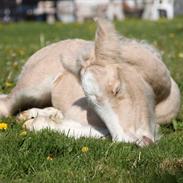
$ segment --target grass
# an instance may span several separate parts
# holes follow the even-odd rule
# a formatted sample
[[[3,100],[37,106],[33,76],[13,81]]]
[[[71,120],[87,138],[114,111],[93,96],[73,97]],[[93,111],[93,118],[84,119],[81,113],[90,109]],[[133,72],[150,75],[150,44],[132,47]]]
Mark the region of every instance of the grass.
[[[173,182],[183,182],[183,106],[178,117],[175,121],[174,119],[173,125],[163,126],[161,129],[163,136],[158,143],[142,149],[138,148],[134,145],[119,143],[113,143],[109,140],[99,140],[83,138],[79,140],[75,140],[53,132],[46,130],[40,133],[31,133],[33,132],[22,133],[22,127],[16,123],[15,117],[10,117],[5,119],[1,119],[1,121],[8,123],[8,129],[0,131],[0,182],[4,183],[13,182],[21,183],[28,182],[44,183],[61,182],[112,182],[125,182],[129,183],[134,182],[142,182],[146,183],[151,182]],[[49,25],[42,23],[29,23],[10,24],[6,25],[0,24],[0,93],[7,93],[12,89],[16,82],[17,78],[22,66],[30,55],[45,45],[62,39],[73,38],[94,39],[95,27],[94,22],[87,22],[83,24],[70,24],[66,25],[59,23],[53,25]],[[123,22],[116,22],[116,27],[119,32],[128,37],[146,40],[161,50],[165,62],[179,86],[183,96],[183,17],[179,17],[172,21],[162,20],[156,22],[152,22],[136,20],[127,20]],[[83,152],[82,147],[88,147],[88,151]]]

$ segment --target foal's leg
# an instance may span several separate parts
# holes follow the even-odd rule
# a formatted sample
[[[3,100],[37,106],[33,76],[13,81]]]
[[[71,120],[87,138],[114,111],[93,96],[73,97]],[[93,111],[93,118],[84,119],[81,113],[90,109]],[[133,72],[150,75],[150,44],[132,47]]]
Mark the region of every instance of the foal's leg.
[[[9,95],[4,95],[0,97],[0,117],[5,116],[7,116],[32,107],[46,107],[51,105],[51,88],[53,83],[55,79],[58,75],[63,73],[64,70],[61,64],[58,56],[52,55],[50,57],[48,49],[47,48],[43,48],[43,49],[35,53],[27,62],[23,68],[16,85],[13,89]],[[49,49],[51,51],[52,46],[50,46]]]
[[[21,112],[17,117],[18,120],[25,121],[27,120],[36,118],[42,116],[42,117],[46,117],[50,118],[54,120],[54,119],[58,121],[58,120],[62,120],[63,119],[63,115],[61,111],[53,107],[49,107],[42,109],[38,108],[34,108]]]
[[[70,137],[78,138],[83,137],[88,137],[101,138],[106,136],[109,135],[107,129],[101,128],[96,129],[92,126],[88,125],[82,125],[81,123],[71,120],[67,120],[67,119],[56,121],[58,120],[54,120],[48,117],[38,116],[40,117],[34,118],[36,119],[31,119],[25,122],[23,126],[28,130],[33,131],[39,131],[43,129],[50,129],[64,134]]]
[[[21,77],[16,86],[11,92],[9,95],[3,95],[0,99],[0,117],[3,116],[7,116],[32,107],[42,107],[51,106],[51,89],[54,79],[58,76],[54,75],[45,74],[44,79],[40,80],[41,76],[40,75],[36,76],[34,72],[32,74],[30,71],[30,74],[33,78],[30,79],[27,75],[29,74],[27,73],[26,73]]]

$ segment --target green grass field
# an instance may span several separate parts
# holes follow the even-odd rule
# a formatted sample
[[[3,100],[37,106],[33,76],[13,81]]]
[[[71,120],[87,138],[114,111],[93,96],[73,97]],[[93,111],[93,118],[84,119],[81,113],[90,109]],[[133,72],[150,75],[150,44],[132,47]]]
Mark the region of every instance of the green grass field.
[[[161,127],[162,137],[158,143],[142,149],[132,145],[120,143],[113,143],[109,140],[82,139],[76,140],[46,130],[40,133],[31,133],[33,132],[22,133],[21,125],[16,124],[16,119],[12,117],[0,120],[0,122],[8,123],[8,128],[5,130],[0,130],[0,183],[18,183],[31,182],[38,183],[85,182],[94,182],[98,183],[102,182],[121,183],[133,183],[163,182],[168,183],[183,182],[183,106],[179,115],[172,125],[165,126]],[[79,24],[72,24],[66,25],[59,23],[53,25],[49,25],[42,23],[23,23],[4,25],[0,24],[0,93],[7,93],[12,89],[16,82],[17,78],[22,66],[26,61],[34,52],[47,44],[63,39],[72,38],[94,39],[95,25],[93,22],[87,22],[81,25]],[[183,18],[179,17],[172,21],[161,20],[157,22],[152,22],[136,20],[127,20],[123,22],[116,22],[116,28],[122,34],[131,38],[142,39],[146,40],[161,50],[165,62],[179,86],[183,96]],[[82,147],[87,147],[84,152]]]

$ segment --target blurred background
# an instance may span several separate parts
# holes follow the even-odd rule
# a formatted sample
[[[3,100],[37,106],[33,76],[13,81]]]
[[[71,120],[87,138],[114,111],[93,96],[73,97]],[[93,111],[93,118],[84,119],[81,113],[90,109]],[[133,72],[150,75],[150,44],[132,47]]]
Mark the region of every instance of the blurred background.
[[[164,17],[168,19],[173,19],[175,16],[183,14],[183,0],[55,0],[51,1],[29,0],[0,0],[0,21],[5,23],[17,21],[29,21],[27,20],[36,21],[45,21],[50,24],[54,23],[56,21],[61,21],[65,23],[76,22],[82,22],[88,19],[91,19],[96,16],[105,17],[111,20],[115,19],[122,20],[128,17],[137,17],[143,19],[153,20],[157,20],[161,17]]]

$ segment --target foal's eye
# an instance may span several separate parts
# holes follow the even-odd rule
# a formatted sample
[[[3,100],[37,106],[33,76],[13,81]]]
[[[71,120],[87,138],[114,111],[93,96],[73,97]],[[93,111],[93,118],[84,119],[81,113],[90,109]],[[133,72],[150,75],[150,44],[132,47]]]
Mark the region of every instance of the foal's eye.
[[[108,84],[108,89],[113,96],[117,96],[121,91],[121,85],[120,81],[116,80],[117,81],[110,81]]]
[[[121,88],[119,87],[117,87],[115,92],[114,95],[117,96],[120,92]]]

